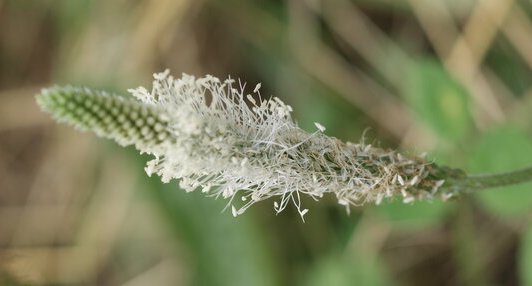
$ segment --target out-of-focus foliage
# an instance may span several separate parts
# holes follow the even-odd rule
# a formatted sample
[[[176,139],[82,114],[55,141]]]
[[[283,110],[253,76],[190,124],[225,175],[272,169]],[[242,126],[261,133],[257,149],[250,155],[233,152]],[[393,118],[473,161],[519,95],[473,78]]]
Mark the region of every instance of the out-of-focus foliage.
[[[474,172],[503,172],[513,168],[518,169],[530,165],[530,154],[532,154],[532,136],[528,134],[520,129],[510,126],[504,126],[492,130],[484,135],[474,146],[471,159],[470,170]],[[532,184],[529,183],[521,185],[494,189],[481,192],[476,195],[485,206],[487,208],[497,214],[506,215],[525,215],[530,212],[532,204]]]
[[[475,173],[510,170],[532,164],[532,7],[529,1],[388,1],[336,0],[296,1],[133,0],[115,1],[38,1],[0,0],[0,283],[19,285],[489,285],[532,285],[531,239],[532,189],[531,184],[491,190],[447,202],[417,203],[408,206],[396,201],[352,209],[349,216],[333,199],[317,203],[309,199],[303,202],[310,210],[303,224],[294,209],[275,216],[271,202],[261,203],[235,220],[222,202],[180,190],[176,181],[166,185],[142,173],[145,159],[54,123],[38,110],[32,97],[40,88],[56,84],[82,84],[124,93],[126,89],[151,82],[151,74],[169,68],[174,73],[227,75],[247,81],[249,89],[262,81],[262,96],[276,95],[294,107],[294,115],[300,126],[313,131],[315,120],[327,126],[327,134],[355,142],[363,136],[367,143],[419,153],[428,151],[428,158]]]
[[[522,285],[528,286],[532,285],[532,271],[529,270],[532,268],[532,227],[529,225],[527,230],[524,233],[521,239],[521,243],[519,257],[519,272],[521,276],[521,281]]]
[[[471,119],[470,111],[469,96],[463,87],[452,78],[444,69],[440,64],[431,60],[422,60],[411,65],[410,70],[404,85],[404,93],[407,101],[420,120],[437,135],[442,140],[447,140],[458,143],[472,131],[473,123]]]

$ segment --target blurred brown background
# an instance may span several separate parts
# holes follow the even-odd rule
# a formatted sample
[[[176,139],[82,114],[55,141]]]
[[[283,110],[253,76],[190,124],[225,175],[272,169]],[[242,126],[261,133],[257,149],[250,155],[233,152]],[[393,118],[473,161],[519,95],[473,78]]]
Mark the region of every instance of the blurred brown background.
[[[252,86],[261,81],[266,95],[275,94],[294,107],[299,125],[308,129],[315,120],[327,126],[327,134],[356,142],[367,129],[366,140],[384,147],[401,148],[408,152],[427,152],[435,161],[475,172],[505,171],[532,164],[532,2],[525,0],[399,0],[293,0],[289,1],[141,0],[98,1],[94,0],[0,0],[0,285],[532,285],[532,188],[530,184],[475,194],[450,203],[419,203],[407,206],[394,201],[378,207],[357,208],[349,217],[333,200],[322,202],[305,201],[311,211],[304,225],[292,209],[276,217],[269,201],[235,219],[227,212],[221,212],[225,204],[197,194],[186,194],[174,183],[163,185],[143,173],[145,157],[54,122],[35,105],[34,96],[41,88],[56,84],[82,85],[124,93],[127,88],[150,84],[152,73],[169,68],[176,77],[183,73],[241,78]]]

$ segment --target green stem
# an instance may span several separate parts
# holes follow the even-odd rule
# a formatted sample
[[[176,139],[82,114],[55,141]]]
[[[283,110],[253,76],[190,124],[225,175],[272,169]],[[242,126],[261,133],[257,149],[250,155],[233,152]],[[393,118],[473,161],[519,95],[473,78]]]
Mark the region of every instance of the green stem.
[[[474,175],[466,176],[461,178],[451,179],[449,182],[449,186],[456,191],[461,192],[465,191],[467,192],[476,191],[484,189],[505,186],[523,183],[532,181],[532,166],[522,169],[509,172],[502,173],[488,174]]]

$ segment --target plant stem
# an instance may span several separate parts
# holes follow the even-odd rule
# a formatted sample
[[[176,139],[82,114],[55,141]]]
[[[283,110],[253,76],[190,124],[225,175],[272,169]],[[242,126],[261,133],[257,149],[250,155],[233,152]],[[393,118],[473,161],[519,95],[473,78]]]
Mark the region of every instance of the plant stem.
[[[487,174],[475,175],[471,175],[460,178],[453,179],[449,182],[449,186],[456,191],[461,192],[458,190],[469,192],[490,188],[505,186],[523,183],[532,181],[532,166],[530,166],[525,168],[509,172],[501,173]]]

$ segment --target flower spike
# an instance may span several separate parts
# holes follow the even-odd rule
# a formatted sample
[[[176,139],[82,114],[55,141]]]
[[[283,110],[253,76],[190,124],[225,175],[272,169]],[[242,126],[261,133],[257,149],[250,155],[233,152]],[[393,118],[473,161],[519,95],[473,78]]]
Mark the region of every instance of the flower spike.
[[[385,198],[399,197],[406,203],[438,197],[447,200],[453,193],[440,191],[445,179],[444,171],[435,165],[419,157],[406,157],[394,151],[381,149],[361,143],[345,143],[335,138],[325,135],[325,127],[319,123],[315,123],[317,131],[310,133],[300,128],[291,117],[292,108],[277,98],[261,100],[259,83],[251,94],[246,94],[242,84],[236,85],[233,79],[222,80],[210,75],[200,78],[184,74],[181,78],[175,79],[166,71],[155,75],[151,91],[142,87],[130,90],[134,98],[128,98],[83,88],[67,87],[56,87],[45,90],[36,98],[42,109],[51,113],[60,121],[69,123],[81,129],[94,131],[98,136],[112,139],[122,145],[134,145],[139,151],[153,155],[154,159],[148,162],[146,168],[147,175],[156,174],[165,182],[175,179],[179,180],[181,188],[187,191],[197,190],[212,196],[228,199],[233,215],[238,216],[255,203],[274,197],[274,209],[278,214],[291,203],[296,207],[302,217],[309,211],[301,205],[300,195],[305,194],[317,200],[328,194],[335,196],[339,204],[347,208],[372,203],[378,204]]]

